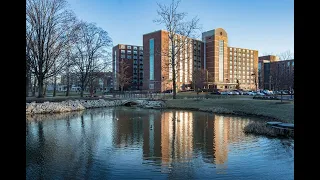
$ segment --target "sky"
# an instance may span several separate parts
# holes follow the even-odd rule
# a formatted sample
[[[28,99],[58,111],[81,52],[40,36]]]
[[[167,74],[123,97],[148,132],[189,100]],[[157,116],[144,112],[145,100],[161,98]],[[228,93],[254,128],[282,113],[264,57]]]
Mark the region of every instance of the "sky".
[[[199,23],[202,29],[199,33],[199,39],[201,39],[201,33],[207,31],[218,28],[222,28],[228,33],[228,45],[232,47],[247,48],[259,51],[259,56],[268,54],[277,55],[286,51],[294,52],[294,0],[182,0],[177,11],[188,13],[185,20],[190,20],[196,16],[200,19]],[[172,0],[75,0],[67,0],[69,4],[69,8],[73,10],[78,18],[81,20],[94,23],[108,32],[113,41],[113,45],[121,44],[142,45],[143,35],[161,29],[165,29],[164,25],[160,25],[153,22],[153,20],[158,18],[157,13],[158,6],[156,2],[169,5]]]

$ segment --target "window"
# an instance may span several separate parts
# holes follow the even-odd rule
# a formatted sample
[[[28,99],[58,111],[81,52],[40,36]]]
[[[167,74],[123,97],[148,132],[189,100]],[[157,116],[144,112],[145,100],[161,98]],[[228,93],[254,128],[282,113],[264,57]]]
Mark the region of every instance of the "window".
[[[135,46],[134,45],[133,50],[137,50],[137,47]]]
[[[143,50],[143,47],[139,47],[139,50]]]
[[[120,45],[120,49],[125,49],[125,45]]]
[[[125,52],[125,50],[121,50],[121,53],[124,54]]]
[[[154,89],[154,84],[149,84],[149,89]]]
[[[127,55],[127,59],[131,59],[131,55]]]
[[[150,80],[154,80],[154,39],[150,39],[149,42],[149,48],[150,46],[149,50],[150,48],[149,54],[150,54],[149,58],[150,62]],[[151,88],[149,89],[153,89],[153,85],[152,88],[150,87]]]
[[[138,53],[141,55],[143,55],[143,52],[141,51]]]
[[[137,51],[133,51],[133,54],[136,55],[137,55]]]
[[[127,50],[127,54],[131,54],[132,53],[131,50]]]
[[[224,42],[223,40],[219,40],[219,80],[220,82],[223,81],[224,77],[223,76],[223,70],[224,54]]]
[[[125,58],[125,55],[123,54],[121,54],[121,58]]]
[[[127,46],[127,49],[131,49],[131,46]]]

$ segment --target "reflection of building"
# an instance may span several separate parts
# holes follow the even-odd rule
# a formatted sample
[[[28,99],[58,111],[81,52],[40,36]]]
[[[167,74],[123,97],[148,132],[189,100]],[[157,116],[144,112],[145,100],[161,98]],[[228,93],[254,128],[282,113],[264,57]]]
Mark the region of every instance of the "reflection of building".
[[[166,112],[162,114],[161,123],[161,142],[162,162],[166,162],[165,163],[173,161],[185,160],[192,157],[193,145],[193,126],[192,128],[193,120],[193,112],[185,112],[179,111],[181,112]]]
[[[214,119],[214,157],[215,163],[219,169],[226,169],[226,167],[224,166],[228,158],[228,142],[230,130],[229,121],[224,121],[224,117],[222,116],[215,116]]]
[[[188,161],[193,158],[194,151],[201,152],[203,160],[208,163],[216,164],[218,169],[225,170],[228,157],[229,150],[238,150],[238,143],[247,143],[243,129],[245,125],[249,123],[248,119],[233,117],[227,117],[203,113],[179,111],[145,111],[141,114],[134,111],[125,110],[123,111],[116,111],[114,123],[114,144],[118,147],[131,146],[137,143],[141,144],[143,151],[143,159],[151,161],[156,164],[161,164],[165,166],[172,165],[173,162],[183,162]]]

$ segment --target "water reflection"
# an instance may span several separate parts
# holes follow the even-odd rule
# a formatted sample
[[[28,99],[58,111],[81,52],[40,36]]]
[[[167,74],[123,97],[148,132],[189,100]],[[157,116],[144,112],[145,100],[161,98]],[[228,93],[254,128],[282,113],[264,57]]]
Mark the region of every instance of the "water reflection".
[[[85,178],[110,178],[141,177],[155,176],[165,178],[174,178],[184,176],[197,178],[220,177],[226,179],[234,177],[247,179],[256,176],[262,172],[269,174],[268,178],[274,178],[281,179],[282,175],[287,179],[293,179],[293,142],[284,142],[280,140],[245,135],[242,128],[253,119],[228,116],[215,115],[207,113],[184,111],[171,111],[147,110],[122,107],[120,108],[96,109],[79,112],[50,116],[45,115],[28,117],[26,123],[27,179],[35,179],[48,177],[56,179]],[[278,161],[280,168],[274,165],[274,161]],[[205,170],[206,173],[199,173],[199,169]],[[273,151],[275,147],[281,150],[278,152]],[[266,168],[267,164],[271,167]]]

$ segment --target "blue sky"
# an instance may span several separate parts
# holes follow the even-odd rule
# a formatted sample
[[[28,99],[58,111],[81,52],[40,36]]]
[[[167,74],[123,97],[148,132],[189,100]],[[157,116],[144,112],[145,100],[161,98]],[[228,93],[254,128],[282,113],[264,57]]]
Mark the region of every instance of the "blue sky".
[[[294,53],[294,0],[182,0],[179,7],[179,11],[188,13],[186,20],[190,19],[195,16],[199,17],[202,31],[206,31],[221,27],[228,33],[229,46],[243,48],[255,49],[259,51],[259,55],[270,54],[277,54],[289,50]],[[70,8],[74,11],[79,19],[89,22],[93,22],[108,32],[113,41],[113,45],[124,44],[142,45],[142,35],[156,30],[165,29],[164,26],[153,23],[153,20],[157,18],[157,1],[151,0],[67,0]],[[163,4],[169,4],[172,0],[158,0]]]

